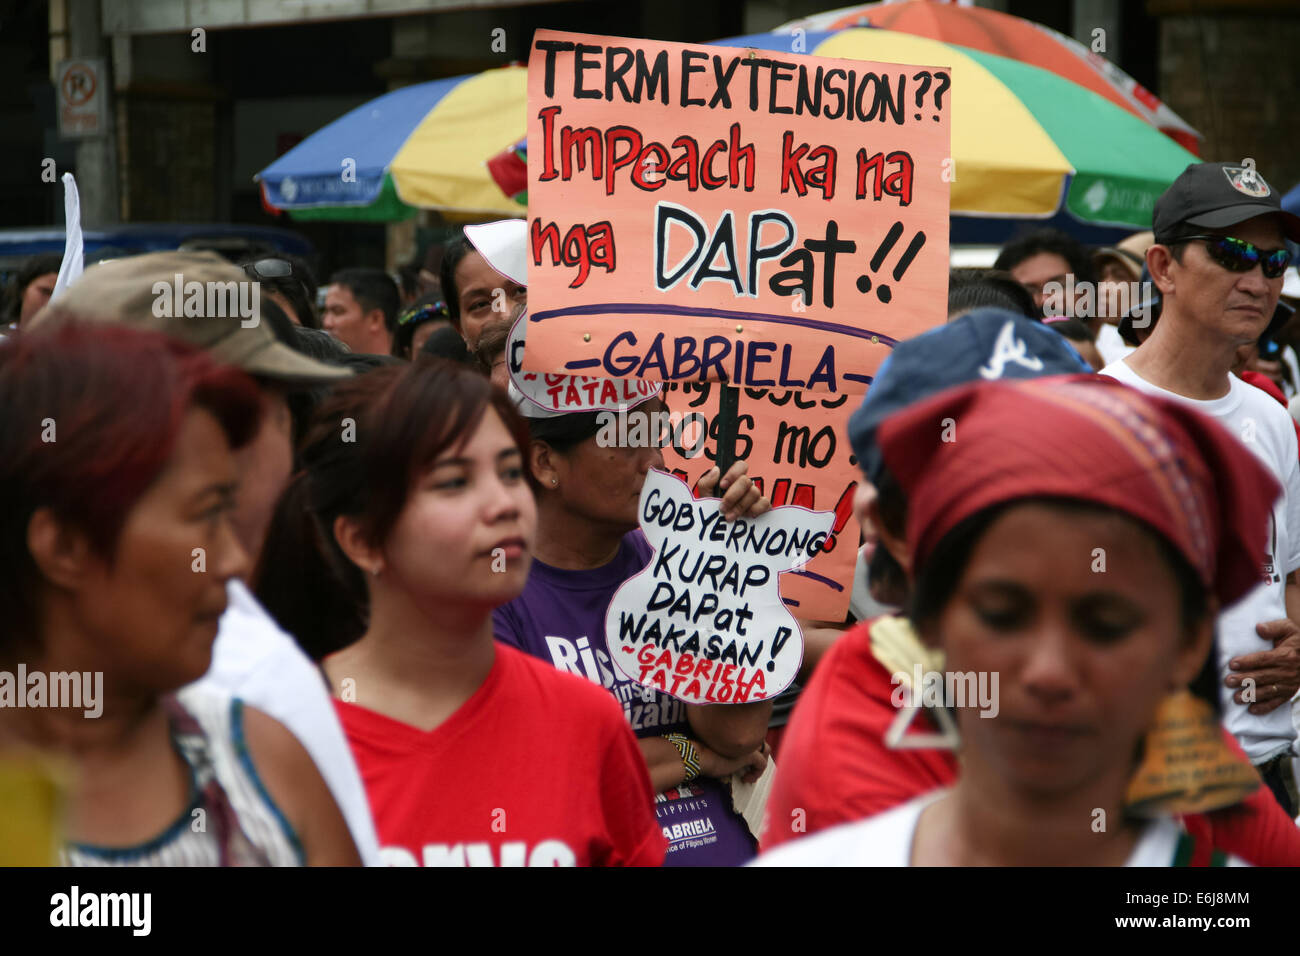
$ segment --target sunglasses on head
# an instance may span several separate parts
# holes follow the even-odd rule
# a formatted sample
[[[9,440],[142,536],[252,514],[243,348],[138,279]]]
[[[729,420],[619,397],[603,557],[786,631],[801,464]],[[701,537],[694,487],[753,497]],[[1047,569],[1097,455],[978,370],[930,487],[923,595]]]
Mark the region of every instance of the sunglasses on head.
[[[1166,244],[1174,244],[1195,241],[1205,241],[1209,256],[1227,270],[1235,272],[1248,272],[1259,263],[1265,277],[1270,279],[1282,276],[1291,261],[1291,252],[1285,247],[1266,251],[1251,243],[1232,237],[1209,235],[1195,235],[1176,238]]]
[[[263,258],[250,264],[251,271],[261,279],[274,279],[292,277],[294,273],[292,264],[285,260],[278,258]]]
[[[313,298],[315,290],[310,288],[302,276],[296,273],[293,264],[283,259],[271,257],[258,260],[247,265],[246,269],[259,280],[294,279],[309,300]]]

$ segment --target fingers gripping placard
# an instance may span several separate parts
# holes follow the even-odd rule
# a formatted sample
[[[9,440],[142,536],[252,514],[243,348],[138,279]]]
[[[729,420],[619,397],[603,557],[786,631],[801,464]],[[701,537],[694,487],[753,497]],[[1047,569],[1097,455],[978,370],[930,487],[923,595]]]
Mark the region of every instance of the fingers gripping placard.
[[[949,74],[942,66],[908,66],[539,30],[529,60],[529,264],[531,323],[525,366],[531,371],[642,378],[662,382],[721,381],[750,387],[862,392],[892,344],[943,321],[948,262]]]
[[[684,482],[663,472],[650,471],[640,497],[640,524],[655,553],[648,567],[622,585],[610,605],[606,622],[608,641],[616,667],[629,678],[690,703],[740,703],[771,698],[793,682],[803,659],[803,639],[799,625],[782,603],[778,590],[778,575],[801,565],[824,544],[836,518],[832,512],[815,512],[796,506],[779,507],[755,519],[724,520],[717,499],[695,499]]]

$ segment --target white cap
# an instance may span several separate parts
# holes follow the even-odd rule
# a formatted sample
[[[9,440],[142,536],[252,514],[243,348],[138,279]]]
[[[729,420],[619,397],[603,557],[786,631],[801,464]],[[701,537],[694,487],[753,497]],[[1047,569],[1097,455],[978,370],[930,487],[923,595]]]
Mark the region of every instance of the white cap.
[[[480,254],[491,268],[520,286],[527,287],[527,225],[524,220],[508,219],[488,223],[466,226],[464,232],[467,239]]]

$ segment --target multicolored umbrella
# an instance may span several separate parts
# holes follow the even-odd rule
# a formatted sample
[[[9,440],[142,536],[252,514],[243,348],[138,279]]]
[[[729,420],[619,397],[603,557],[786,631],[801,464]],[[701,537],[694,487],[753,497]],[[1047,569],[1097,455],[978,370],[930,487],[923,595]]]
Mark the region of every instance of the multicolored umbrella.
[[[951,67],[951,87],[945,95],[951,114],[952,179],[951,210],[954,215],[1049,219],[1063,207],[1075,218],[1088,223],[1149,228],[1154,201],[1196,156],[1145,121],[1095,93],[1046,70],[1003,57],[908,34],[871,28],[852,28],[824,35],[806,34],[807,53],[830,57]],[[791,53],[791,35],[767,33],[716,41],[724,45]]]
[[[1148,229],[1154,200],[1195,157],[1142,119],[1104,97],[1045,70],[996,55],[894,31],[854,28],[800,36],[808,53],[841,58],[950,66],[953,158],[952,214],[1010,218],[1051,218],[1063,208],[1082,222]],[[258,174],[267,204],[299,215],[389,221],[411,215],[415,206],[486,217],[518,215],[525,188],[526,68],[510,67],[398,89],[351,112],[315,133]],[[719,44],[791,53],[792,34],[766,33],[715,41]]]
[[[789,22],[772,32],[793,37],[800,31],[811,47],[811,35],[821,38],[847,28],[874,27],[921,36],[1014,59],[1050,71],[1107,98],[1160,129],[1189,150],[1197,154],[1202,136],[1152,93],[1102,55],[1079,42],[1044,25],[992,9],[926,0],[886,0],[821,13]]]
[[[488,216],[517,214],[518,208],[495,185],[484,164],[492,155],[523,137],[526,124],[526,68],[514,66],[400,88],[363,105],[312,134],[257,175],[265,202],[271,207],[289,210],[298,218],[393,221],[412,216],[417,207]]]
[[[527,166],[527,142],[526,138],[490,158],[487,162],[488,171],[493,180],[503,193],[519,205],[526,207],[528,179]]]

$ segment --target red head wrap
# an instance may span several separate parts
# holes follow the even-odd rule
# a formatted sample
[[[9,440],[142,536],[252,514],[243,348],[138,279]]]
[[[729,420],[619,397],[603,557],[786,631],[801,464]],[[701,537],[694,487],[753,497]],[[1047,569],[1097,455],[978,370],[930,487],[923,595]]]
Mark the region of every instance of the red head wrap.
[[[1095,503],[1139,519],[1167,539],[1187,560],[1224,607],[1238,599],[1261,581],[1270,512],[1281,486],[1251,452],[1215,422],[1184,405],[1142,394],[1108,378],[1079,375],[968,385],[950,389],[891,416],[880,428],[879,439],[885,461],[908,497],[907,533],[916,569],[922,569],[942,538],[964,519],[1000,503],[1031,497],[1052,497]]]

